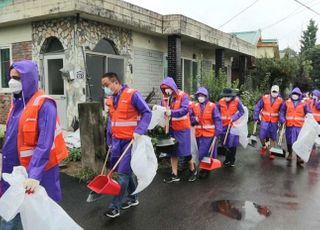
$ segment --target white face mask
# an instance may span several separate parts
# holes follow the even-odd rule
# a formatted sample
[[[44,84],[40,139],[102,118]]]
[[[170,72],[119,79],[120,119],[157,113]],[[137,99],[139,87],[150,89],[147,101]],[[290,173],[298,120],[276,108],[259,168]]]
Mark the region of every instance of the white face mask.
[[[198,99],[199,103],[204,103],[206,99],[207,98],[203,96],[199,96]]]
[[[12,78],[13,79],[10,79],[8,83],[10,91],[11,91],[11,93],[15,94],[19,94],[22,90],[22,84],[21,82],[17,80]]]
[[[111,96],[113,94],[112,90],[108,87],[104,87],[104,92],[106,96]]]
[[[314,95],[313,95],[312,99],[313,97],[313,99],[318,100],[318,97]]]
[[[227,102],[231,101],[232,97],[225,97],[225,99]]]
[[[275,98],[280,94],[273,92],[271,92],[271,96],[274,98]]]
[[[165,92],[168,96],[171,96],[173,92],[173,90],[169,88],[167,88],[166,87]]]
[[[299,99],[299,95],[294,94],[291,96],[292,100],[298,100]]]

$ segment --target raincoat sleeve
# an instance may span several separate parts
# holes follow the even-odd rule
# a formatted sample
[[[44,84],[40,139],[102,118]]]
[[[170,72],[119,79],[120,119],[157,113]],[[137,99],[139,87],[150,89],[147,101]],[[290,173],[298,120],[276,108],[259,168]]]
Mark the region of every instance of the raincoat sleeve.
[[[41,181],[43,175],[45,171],[44,170],[49,160],[50,152],[54,140],[56,123],[57,113],[56,106],[54,102],[50,100],[46,100],[43,104],[39,112],[38,119],[38,126],[39,134],[38,138],[37,145],[33,154],[28,168],[28,172],[29,178],[35,179]]]
[[[310,109],[309,104],[306,103],[304,107],[304,110],[305,114],[310,113]]]
[[[314,104],[316,109],[319,110],[320,110],[320,104],[319,100],[314,100]]]
[[[256,105],[255,108],[253,115],[253,120],[255,121],[259,120],[259,116],[260,112],[262,109],[264,104],[263,103],[263,99],[261,98]]]
[[[106,145],[109,146],[110,146],[112,142],[112,138],[111,125],[111,118],[108,114],[108,120],[106,126]]]
[[[281,124],[285,123],[286,119],[285,120],[286,114],[286,104],[284,103],[283,102],[280,109],[280,113],[279,120]]]
[[[149,107],[145,101],[142,96],[139,92],[135,92],[132,97],[132,104],[139,112],[141,117],[139,122],[135,130],[135,133],[142,135],[146,132],[148,127],[151,120],[152,113]]]
[[[222,133],[222,125],[221,118],[218,106],[217,105],[213,111],[212,116],[212,117],[214,121],[215,129],[215,136],[217,136]]]
[[[171,117],[182,117],[186,115],[189,111],[189,101],[187,96],[185,94],[182,99],[180,108],[176,110],[171,110]]]
[[[232,121],[236,121],[237,120],[244,114],[244,110],[242,102],[241,102],[239,98],[238,109],[238,113],[234,114],[232,117]]]
[[[194,112],[192,108],[189,108],[190,118],[192,127],[193,126],[198,124],[198,123],[196,119],[196,117]]]

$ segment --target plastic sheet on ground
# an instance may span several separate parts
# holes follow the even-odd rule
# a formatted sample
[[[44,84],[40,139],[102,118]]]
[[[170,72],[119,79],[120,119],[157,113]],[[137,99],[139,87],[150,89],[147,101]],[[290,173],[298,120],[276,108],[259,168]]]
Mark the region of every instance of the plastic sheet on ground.
[[[247,126],[248,120],[248,111],[247,107],[244,106],[244,113],[237,121],[233,122],[233,124],[230,130],[230,133],[234,135],[238,135],[240,144],[245,148],[247,147],[248,143],[248,124]]]
[[[157,168],[158,168],[158,164],[157,160],[150,137],[143,135],[134,142],[132,149],[131,166],[133,173],[136,175],[138,183],[136,190],[132,194],[138,193],[145,189],[152,181],[156,174]]]
[[[310,115],[310,113],[306,115],[303,127],[302,128],[295,143],[292,145],[294,151],[300,158],[306,162],[309,160],[312,149],[313,146],[320,133],[320,129],[318,124],[311,113]]]
[[[163,128],[165,125],[165,114],[166,108],[161,106],[156,106],[156,109],[152,111],[152,116],[151,121],[149,125],[148,130],[150,130],[154,128],[158,125],[162,126]]]
[[[82,229],[78,224],[74,222],[62,208],[48,196],[44,188],[41,186],[32,194],[26,194],[23,184],[27,177],[27,173],[25,167],[19,166],[14,168],[12,174],[3,173],[3,179],[9,183],[10,185],[9,189],[4,193],[0,200],[0,216],[7,221],[12,220],[19,212],[21,217],[22,225],[24,230],[78,230]]]
[[[66,145],[69,149],[78,148],[82,147],[81,146],[80,135],[80,131],[78,128],[76,131],[65,136],[64,138]]]
[[[191,148],[192,158],[196,165],[197,167],[199,163],[199,156],[197,143],[195,135],[195,129],[193,126],[191,129]]]

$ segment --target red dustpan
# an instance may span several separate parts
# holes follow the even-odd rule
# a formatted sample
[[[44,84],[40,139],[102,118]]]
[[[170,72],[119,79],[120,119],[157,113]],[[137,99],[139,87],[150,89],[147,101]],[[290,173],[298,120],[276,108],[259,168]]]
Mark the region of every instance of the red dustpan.
[[[221,167],[222,166],[220,161],[217,159],[213,159],[212,157],[215,147],[216,138],[215,136],[209,150],[210,152],[210,156],[208,157],[204,157],[202,161],[200,163],[199,168],[204,170],[208,170],[210,171]]]
[[[99,194],[103,194],[118,195],[120,192],[121,188],[120,184],[116,181],[112,179],[112,174],[113,172],[116,168],[131,146],[133,142],[133,139],[129,144],[116,163],[107,175],[100,175],[94,178],[87,186],[89,189]]]

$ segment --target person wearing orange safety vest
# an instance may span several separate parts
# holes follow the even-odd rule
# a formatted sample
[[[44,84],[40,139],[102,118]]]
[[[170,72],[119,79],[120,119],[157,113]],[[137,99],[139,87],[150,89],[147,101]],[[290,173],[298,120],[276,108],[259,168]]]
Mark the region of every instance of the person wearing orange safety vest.
[[[279,86],[274,84],[271,88],[271,93],[265,95],[260,99],[256,105],[253,116],[253,119],[255,122],[260,121],[259,137],[262,145],[262,149],[260,151],[260,155],[265,155],[269,148],[266,146],[266,139],[269,139],[271,143],[270,147],[274,147],[277,139],[277,134],[279,119],[279,114],[280,110],[283,100],[279,94]],[[270,153],[269,158],[274,160],[274,156]]]
[[[5,141],[2,150],[2,173],[12,173],[13,167],[21,165],[25,167],[29,177],[23,182],[27,193],[32,193],[38,189],[39,185],[43,186],[50,198],[57,202],[61,200],[61,192],[59,174],[59,163],[68,156],[68,151],[65,144],[60,126],[59,119],[57,115],[57,109],[55,101],[50,97],[45,95],[43,91],[38,89],[38,81],[39,77],[37,64],[29,60],[24,60],[12,64],[10,68],[8,85],[12,95],[12,104],[7,120]],[[2,219],[0,225],[2,229],[18,229],[21,222],[20,217],[18,214],[12,221],[6,222]],[[2,179],[0,183],[1,192],[3,193],[8,189],[9,185]]]
[[[222,127],[219,109],[218,108],[215,103],[209,101],[209,95],[207,89],[204,87],[200,87],[196,92],[195,96],[198,102],[194,104],[192,108],[190,114],[192,127],[193,125],[195,129],[195,134],[197,142],[199,157],[198,155],[199,163],[206,156],[207,156],[214,137],[218,136],[222,132]],[[200,178],[204,178],[208,175],[208,171],[200,170],[199,175]],[[214,151],[213,158],[217,158],[217,143],[214,147]]]
[[[189,112],[189,102],[188,95],[184,92],[178,89],[178,88],[172,77],[166,77],[161,84],[160,88],[163,94],[163,98],[161,101],[161,106],[166,107],[165,115],[168,120],[169,118],[169,133],[170,137],[175,138],[178,143],[175,152],[171,153],[171,165],[172,171],[170,175],[166,178],[164,180],[165,183],[169,183],[181,181],[178,173],[178,163],[179,157],[184,159],[185,162],[188,162],[190,172],[188,180],[190,182],[195,181],[197,177],[197,171],[194,163],[192,159],[191,150],[191,126]]]
[[[299,134],[304,123],[304,119],[306,114],[310,112],[309,105],[302,98],[302,94],[299,87],[294,88],[289,96],[289,99],[285,101],[281,107],[280,112],[280,123],[286,125],[286,140],[288,152],[289,154],[287,158],[288,162],[292,160],[292,151],[293,153],[292,147],[293,143],[297,140]],[[302,164],[305,162],[297,155],[297,166]]]
[[[226,142],[224,146],[227,151],[225,160],[223,164],[227,167],[231,167],[235,166],[235,158],[237,147],[240,143],[239,142],[239,136],[230,133],[230,131],[227,135],[228,126],[232,127],[232,123],[238,120],[244,113],[244,109],[241,101],[232,90],[231,88],[225,88],[221,94],[222,98],[219,101],[218,107],[221,115],[221,119],[223,128],[220,136],[222,144],[227,134]]]
[[[107,128],[107,143],[111,143],[111,166],[114,165],[126,148],[132,139],[137,140],[141,135],[145,134],[151,120],[151,111],[147,104],[140,93],[133,89],[129,88],[126,84],[122,85],[119,77],[116,73],[111,72],[103,74],[101,81],[105,93],[108,97],[106,103],[109,110],[109,114]],[[139,202],[136,195],[130,195],[135,191],[136,187],[135,181],[132,174],[132,170],[130,165],[131,159],[131,147],[116,169],[118,176],[118,181],[121,186],[121,191],[119,195],[114,196],[104,215],[111,218],[119,217],[120,213],[120,209],[126,209],[139,204]]]
[[[318,90],[313,90],[312,94],[312,98],[309,105],[310,107],[310,111],[313,115],[314,119],[318,122],[319,125],[320,123],[320,101],[319,103],[320,95],[320,91]]]

